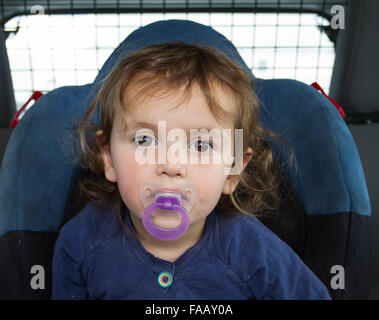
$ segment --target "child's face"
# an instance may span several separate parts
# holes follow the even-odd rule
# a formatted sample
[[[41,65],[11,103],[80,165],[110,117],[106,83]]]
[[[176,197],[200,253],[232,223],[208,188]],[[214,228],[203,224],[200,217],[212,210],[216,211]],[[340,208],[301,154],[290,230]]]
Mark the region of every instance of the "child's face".
[[[196,200],[190,212],[190,226],[188,231],[204,224],[206,217],[215,207],[222,193],[229,194],[233,192],[238,182],[237,176],[227,176],[224,172],[225,164],[212,164],[212,149],[210,149],[209,164],[200,163],[201,153],[210,146],[206,143],[199,146],[196,139],[190,140],[190,132],[185,130],[205,128],[209,131],[214,128],[221,130],[227,128],[234,130],[231,123],[219,123],[212,114],[200,88],[194,86],[189,98],[176,107],[180,95],[174,92],[146,99],[140,104],[134,104],[128,111],[126,133],[120,130],[121,126],[118,122],[114,123],[109,146],[101,146],[105,175],[108,180],[117,183],[121,196],[131,215],[136,231],[147,234],[142,225],[142,216],[145,209],[140,199],[140,186],[146,182],[154,182],[168,188],[174,188],[182,184],[191,184],[196,189]],[[154,164],[146,163],[141,165],[136,158],[136,149],[145,141],[139,133],[136,137],[137,131],[145,128],[152,130],[146,124],[137,125],[141,122],[148,123],[153,127],[158,128],[158,121],[165,121],[166,129],[166,138],[170,129],[181,128],[186,131],[188,144],[188,162],[184,164],[171,162],[166,156],[166,164],[158,164],[158,133],[153,129],[156,137],[145,142],[152,145],[148,148],[155,148],[156,160]],[[151,218],[153,223],[162,228],[172,228],[178,226],[181,222],[180,214],[174,213]],[[216,96],[220,105],[228,112],[235,112],[233,100],[220,89],[216,89]],[[195,164],[189,164],[190,154],[194,152],[199,161]],[[166,140],[165,156],[173,142]],[[215,147],[213,152],[221,152],[221,146]],[[251,156],[243,163],[244,169]],[[116,114],[116,119],[121,116]]]

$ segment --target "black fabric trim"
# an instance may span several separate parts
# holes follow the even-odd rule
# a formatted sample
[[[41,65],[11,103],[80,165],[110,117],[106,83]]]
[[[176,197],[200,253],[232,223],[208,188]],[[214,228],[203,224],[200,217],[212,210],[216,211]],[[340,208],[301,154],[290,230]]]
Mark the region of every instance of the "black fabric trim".
[[[259,220],[282,240],[288,244],[299,256],[302,256],[305,248],[305,216],[302,210],[298,204],[298,200],[292,202],[287,199],[281,203],[279,210],[275,212],[262,214],[257,216]]]
[[[371,217],[353,213],[344,213],[321,215],[308,215],[296,213],[291,203],[285,203],[280,209],[276,216],[259,218],[262,222],[292,248],[306,264],[327,287],[332,298],[336,300],[369,299],[369,293],[371,258]],[[330,272],[333,265],[342,265],[345,272],[345,289],[332,289],[331,284],[332,277],[336,275]]]
[[[370,270],[371,260],[371,217],[349,212],[345,213],[311,216],[305,216],[306,228],[305,250],[301,257],[308,266],[324,283],[327,287],[332,298],[337,300],[368,299],[369,295]],[[345,289],[333,289],[330,284],[332,277],[336,275],[331,273],[331,269],[333,265],[340,265],[344,267],[345,275]]]
[[[0,300],[27,299],[39,300],[42,299],[50,299],[51,295],[52,259],[55,243],[58,235],[58,231],[52,232],[14,231],[0,236]],[[45,289],[32,289],[30,284],[31,280],[36,274],[31,273],[31,268],[35,265],[40,265],[44,268],[45,276]]]

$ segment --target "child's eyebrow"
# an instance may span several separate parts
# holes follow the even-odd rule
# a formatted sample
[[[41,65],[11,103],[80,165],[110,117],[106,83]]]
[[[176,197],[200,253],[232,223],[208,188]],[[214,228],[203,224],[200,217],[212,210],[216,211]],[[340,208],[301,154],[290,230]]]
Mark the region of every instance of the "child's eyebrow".
[[[142,128],[149,128],[156,131],[157,127],[156,125],[145,122],[134,122],[132,123],[127,125],[127,130],[132,130]]]
[[[138,122],[135,122],[127,126],[127,130],[135,130],[141,128],[148,128],[156,132],[157,130],[157,125],[142,121]],[[188,133],[190,132],[190,129],[196,129],[198,130],[205,129],[209,131],[210,131],[213,129],[222,129],[218,126],[219,127],[215,127],[214,125],[209,125],[205,126],[201,126],[182,128],[184,130]]]

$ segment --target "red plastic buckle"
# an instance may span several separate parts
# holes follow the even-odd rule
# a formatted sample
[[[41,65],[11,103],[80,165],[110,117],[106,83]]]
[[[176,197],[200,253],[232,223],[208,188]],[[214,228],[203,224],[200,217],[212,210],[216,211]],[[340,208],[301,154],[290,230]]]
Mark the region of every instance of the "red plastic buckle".
[[[12,120],[10,126],[14,129],[17,125],[20,119],[19,118],[20,115],[32,99],[36,101],[35,102],[43,95],[43,93],[39,91],[34,91],[32,95],[29,99],[19,110],[15,115]]]
[[[335,106],[342,117],[343,119],[346,116],[344,111],[340,105],[337,102],[327,95],[326,95],[324,91],[321,87],[317,82],[315,82],[311,84],[311,86],[320,91],[326,98],[332,102],[334,106]]]

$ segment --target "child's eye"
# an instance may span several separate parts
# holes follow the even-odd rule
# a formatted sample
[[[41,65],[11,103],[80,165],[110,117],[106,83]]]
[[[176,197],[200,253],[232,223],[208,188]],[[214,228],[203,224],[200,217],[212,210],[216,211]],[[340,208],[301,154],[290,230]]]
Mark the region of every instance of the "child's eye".
[[[153,145],[153,143],[156,144],[155,139],[152,137],[148,135],[140,135],[135,137],[134,136],[133,142],[140,146],[148,147]]]
[[[191,149],[196,150],[194,151],[200,152],[204,152],[209,151],[209,148],[212,148],[213,150],[213,146],[212,143],[211,143],[206,140],[202,140],[198,139],[191,143],[191,148]],[[193,145],[194,147],[194,149],[192,147]]]

